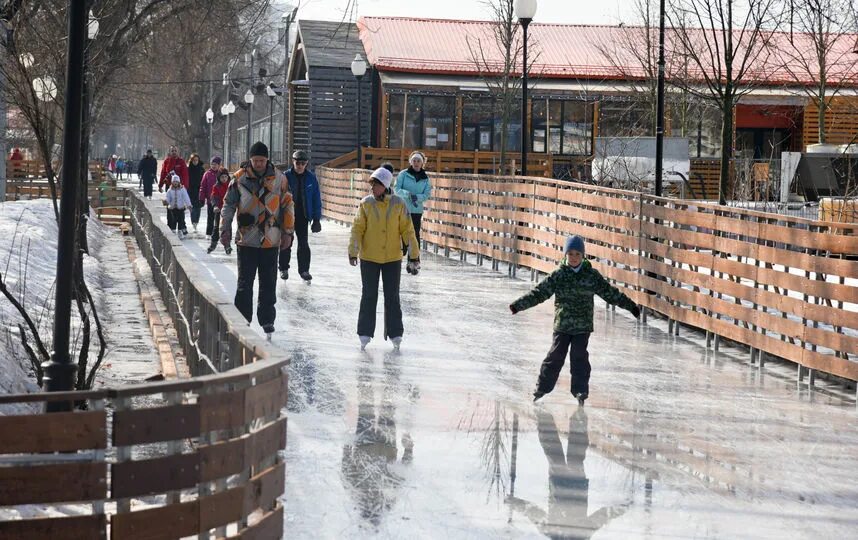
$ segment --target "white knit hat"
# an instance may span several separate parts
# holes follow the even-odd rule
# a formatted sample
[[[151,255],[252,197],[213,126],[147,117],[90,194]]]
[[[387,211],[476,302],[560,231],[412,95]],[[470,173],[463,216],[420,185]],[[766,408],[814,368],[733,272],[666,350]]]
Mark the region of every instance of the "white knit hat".
[[[415,151],[410,154],[408,162],[410,164],[412,164],[415,158],[419,158],[424,164],[426,163],[426,159],[424,154],[419,151]]]
[[[371,178],[375,179],[382,183],[385,188],[389,188],[393,180],[393,176],[391,172],[384,167],[380,167],[371,174]]]
[[[174,183],[181,182],[181,179],[179,175],[175,173],[172,173],[171,178],[171,182]]]

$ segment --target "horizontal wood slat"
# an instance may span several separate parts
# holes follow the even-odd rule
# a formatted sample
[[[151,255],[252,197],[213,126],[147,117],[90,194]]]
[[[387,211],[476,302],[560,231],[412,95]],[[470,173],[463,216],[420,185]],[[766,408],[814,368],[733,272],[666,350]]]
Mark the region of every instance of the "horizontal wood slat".
[[[47,540],[51,539],[78,540],[96,540],[106,538],[106,516],[102,514],[65,517],[26,519],[7,521],[0,521],[0,540]]]
[[[103,449],[107,447],[106,426],[106,411],[63,412],[48,414],[13,416],[0,416],[0,454],[57,452],[63,452],[88,449]]]
[[[84,462],[28,466],[0,467],[0,506],[101,500],[106,498],[107,488],[106,481],[107,463],[88,463]]]
[[[114,421],[113,442],[114,446],[125,446],[135,444],[143,444],[162,441],[171,441],[198,436],[200,432],[200,407],[197,403],[145,409],[119,410],[115,412]]]

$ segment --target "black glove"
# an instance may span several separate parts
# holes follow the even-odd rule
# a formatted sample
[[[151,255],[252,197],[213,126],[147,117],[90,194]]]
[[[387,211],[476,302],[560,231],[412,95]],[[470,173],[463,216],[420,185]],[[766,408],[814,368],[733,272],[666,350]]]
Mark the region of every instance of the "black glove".
[[[418,199],[416,194],[412,194],[411,197],[412,204],[416,206],[418,203]]]
[[[312,233],[317,233],[321,232],[321,224],[319,220],[318,219],[313,221],[311,228]]]
[[[510,304],[509,307],[510,310],[512,314],[516,314],[519,310],[516,308],[514,304]]]
[[[638,305],[634,305],[629,311],[636,319],[640,317],[641,311],[639,306]]]

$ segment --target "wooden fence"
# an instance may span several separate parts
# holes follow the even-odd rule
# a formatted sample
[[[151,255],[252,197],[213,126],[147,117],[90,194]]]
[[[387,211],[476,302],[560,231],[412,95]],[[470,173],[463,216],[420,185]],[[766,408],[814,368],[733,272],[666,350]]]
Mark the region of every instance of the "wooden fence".
[[[678,322],[707,331],[707,344],[722,337],[750,346],[752,359],[764,362],[762,352],[797,363],[799,380],[809,373],[812,382],[817,370],[853,381],[858,380],[858,262],[858,225],[828,223],[715,205],[662,198],[582,184],[536,178],[432,174],[433,196],[424,215],[422,238],[438,247],[476,255],[479,263],[489,258],[496,269],[499,263],[546,273],[555,269],[566,235],[578,234],[586,238],[593,265],[639,303],[670,318],[670,331],[679,332]],[[326,217],[350,223],[360,198],[366,195],[368,171],[318,168]]]
[[[26,179],[30,178],[37,179],[45,179],[46,173],[43,160],[14,160],[6,158],[6,175],[7,179]],[[89,161],[89,168],[92,178],[95,183],[100,183],[104,178],[104,172],[103,167],[99,161]],[[52,165],[56,173],[60,170],[60,163],[55,161]]]
[[[286,358],[271,351],[266,342],[250,330],[234,306],[206,283],[206,278],[161,221],[151,215],[161,209],[135,194],[131,195],[132,224],[141,249],[151,265],[156,284],[166,302],[195,377],[187,380],[143,384],[86,392],[0,396],[0,406],[36,404],[35,410],[50,400],[86,404],[86,410],[41,415],[38,410],[0,418],[0,540],[111,538],[179,538],[188,536],[242,538],[280,538],[283,533],[283,509],[277,500],[284,490],[285,466],[279,455],[286,443],[286,419],[282,412],[287,396]],[[42,514],[25,505],[50,505],[52,512]],[[11,519],[16,511],[21,512],[20,519]]]
[[[88,199],[95,215],[104,223],[110,225],[116,225],[127,221],[130,214],[128,208],[129,188],[118,188],[113,184],[103,182],[96,185],[90,185],[88,191]],[[7,179],[7,187],[6,200],[11,201],[52,198],[49,184],[42,179],[29,178],[27,179]],[[57,197],[61,194],[61,185],[57,183]]]

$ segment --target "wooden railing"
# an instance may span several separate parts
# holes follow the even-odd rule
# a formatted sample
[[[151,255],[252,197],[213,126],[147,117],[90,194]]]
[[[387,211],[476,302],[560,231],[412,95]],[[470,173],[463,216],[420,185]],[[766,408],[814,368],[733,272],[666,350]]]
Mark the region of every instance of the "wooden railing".
[[[95,214],[104,224],[115,225],[128,221],[129,213],[128,206],[129,188],[119,188],[106,182],[99,184],[90,184],[88,191],[89,203]],[[29,178],[27,179],[7,179],[7,186],[6,201],[13,201],[51,198],[51,192],[49,184],[41,179]],[[61,184],[56,184],[57,196],[61,194]]]
[[[6,175],[7,179],[45,179],[46,173],[43,160],[14,160],[6,158]],[[104,171],[101,163],[94,161],[89,161],[89,169],[92,178],[95,183],[100,183],[104,178]],[[54,172],[60,171],[60,162],[53,162]]]
[[[717,341],[722,337],[750,346],[752,359],[765,360],[760,351],[798,364],[800,381],[808,369],[826,373],[854,381],[858,380],[858,314],[854,307],[858,302],[858,225],[821,222],[703,203],[692,203],[561,181],[532,178],[432,174],[433,196],[423,217],[423,239],[439,247],[476,255],[479,263],[489,258],[495,267],[500,263],[546,273],[555,270],[566,235],[579,234],[588,240],[587,252],[596,268],[639,303],[669,317],[671,330],[679,332],[677,322],[701,329]],[[367,171],[318,168],[326,217],[350,223],[360,198],[366,195]]]
[[[157,216],[160,208],[131,194],[131,212],[134,233],[172,317],[195,378],[90,391],[0,396],[0,408],[15,407],[15,414],[0,417],[0,539],[106,538],[109,532],[111,538],[178,538],[198,535],[237,538],[280,538],[283,533],[283,508],[277,500],[284,490],[285,472],[279,453],[286,443],[286,419],[283,414],[287,393],[286,358],[273,350],[249,328],[234,306],[206,282],[206,277]],[[86,405],[86,410],[64,413],[40,414],[41,407],[50,400]],[[38,517],[27,505],[50,505],[59,517]],[[25,510],[19,519],[10,519],[17,510]]]

